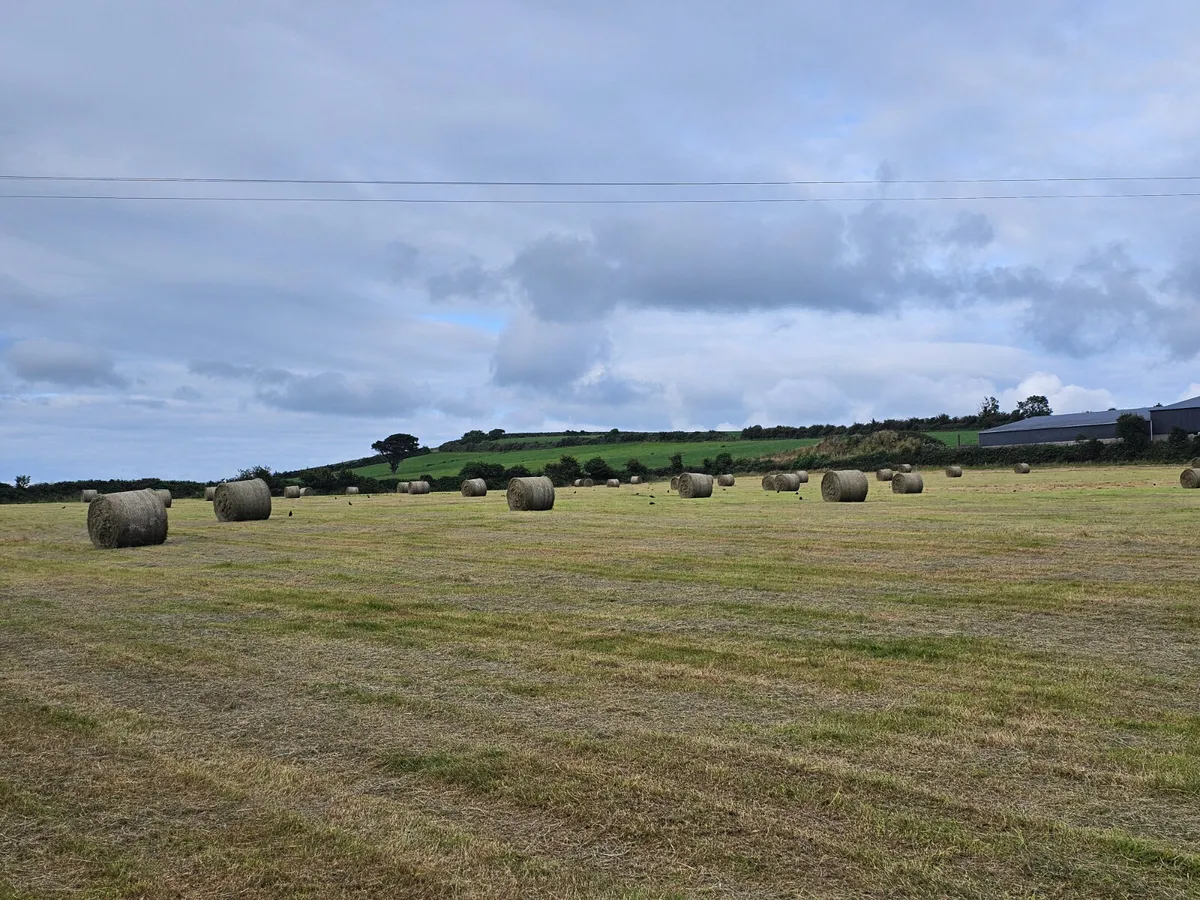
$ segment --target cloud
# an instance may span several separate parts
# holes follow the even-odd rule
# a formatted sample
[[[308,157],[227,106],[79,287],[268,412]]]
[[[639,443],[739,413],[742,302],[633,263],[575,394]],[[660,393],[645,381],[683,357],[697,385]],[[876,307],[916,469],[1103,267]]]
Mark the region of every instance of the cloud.
[[[9,348],[5,356],[8,366],[17,377],[28,382],[46,384],[62,387],[127,387],[128,380],[116,373],[113,359],[99,349],[76,344],[47,340],[28,340],[16,343]]]
[[[376,417],[412,413],[419,404],[415,395],[402,386],[376,380],[366,381],[349,379],[341,373],[326,372],[310,376],[292,376],[279,387],[259,389],[254,396],[265,405],[291,411],[331,415]]]
[[[196,389],[188,385],[181,385],[173,391],[171,396],[177,400],[185,402],[198,402],[203,400],[203,395]]]
[[[500,336],[492,362],[492,379],[496,385],[533,387],[552,393],[560,392],[586,373],[609,352],[610,342],[605,328],[587,323],[546,322],[526,314],[519,314],[509,323]]]

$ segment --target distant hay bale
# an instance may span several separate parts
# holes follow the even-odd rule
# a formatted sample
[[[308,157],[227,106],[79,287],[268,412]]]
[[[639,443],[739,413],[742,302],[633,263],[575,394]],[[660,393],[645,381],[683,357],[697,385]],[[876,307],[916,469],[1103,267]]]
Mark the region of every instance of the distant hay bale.
[[[619,488],[621,484],[620,480],[615,478],[611,478],[606,480],[606,487],[613,488]]]
[[[733,474],[725,473],[727,474],[722,474],[717,477],[717,485],[723,487],[730,487],[735,485],[735,478]]]
[[[1193,458],[1190,464],[1190,468],[1200,469],[1200,457],[1196,457],[1198,458]]]
[[[902,464],[898,466],[898,471],[905,474],[913,472],[913,466],[910,464]]]
[[[803,470],[797,470],[794,474],[799,478],[801,484],[807,484],[809,481],[809,476],[807,471]]]
[[[640,476],[633,475],[630,479],[630,484],[633,485],[641,484],[642,482]]]
[[[310,487],[301,487],[299,493],[299,497],[304,497],[315,496],[315,489]]]
[[[532,477],[517,477],[510,480],[507,490],[507,501],[510,511],[546,511],[553,508],[555,497],[554,483],[546,476],[534,476]]]
[[[956,465],[946,466],[945,473],[948,478],[959,478],[963,476],[963,470],[961,466]]]
[[[775,485],[776,477],[777,476],[770,474],[763,476],[761,483],[763,491],[775,491],[776,489]]]
[[[680,476],[672,476],[670,480],[669,486],[669,490],[678,490],[680,480]]]
[[[776,492],[789,492],[798,491],[802,482],[801,482],[798,474],[794,473],[784,473],[774,476],[773,480]]]
[[[269,519],[271,512],[271,496],[269,488],[265,481],[259,478],[248,480],[223,483],[217,486],[214,496],[214,509],[217,519],[222,522],[233,522],[263,520]]]
[[[701,473],[684,473],[679,476],[678,492],[681,498],[690,499],[711,497],[713,492],[714,480],[712,475]]]
[[[891,483],[892,492],[896,494],[919,494],[923,492],[923,479],[920,473],[897,473]]]
[[[166,489],[156,489],[154,492],[162,502],[165,508],[171,508],[172,504],[172,496],[170,491]]]
[[[89,503],[94,500],[99,496],[99,492],[94,489],[85,489],[81,491],[81,501],[85,503]]]
[[[579,478],[574,480],[573,486],[577,488],[582,487],[584,479]]]
[[[301,487],[293,485],[289,485],[284,487],[284,499],[296,499],[301,497]]]
[[[821,488],[823,500],[830,502],[861,502],[865,500],[869,489],[869,483],[866,474],[857,470],[834,470],[826,472],[822,479]]]
[[[487,495],[487,485],[485,480],[481,478],[463,480],[460,488],[462,496],[467,497],[482,497]]]
[[[1017,474],[1029,474],[1031,470],[1029,463],[1019,463],[1014,466],[1014,472]]]
[[[581,486],[585,488],[590,488],[594,487],[594,483],[593,479],[589,478],[583,478]]]
[[[205,494],[204,499],[209,502],[213,501],[215,494],[216,486],[207,486],[205,489]]]
[[[356,486],[347,486],[345,489],[345,495],[355,495],[359,494],[359,488]]]
[[[396,493],[408,493],[410,486],[411,482],[403,481],[397,482],[396,489]]]
[[[168,520],[166,508],[155,490],[120,492],[96,497],[89,505],[87,523],[89,536],[94,546],[99,549],[108,549],[152,545],[165,543],[168,531]]]
[[[421,480],[423,481],[417,481],[409,482],[408,491],[409,494],[420,495],[429,494],[431,491],[431,486],[429,482]]]
[[[1193,489],[1200,488],[1200,467],[1190,467],[1183,470],[1180,476],[1180,483],[1183,488]]]
[[[888,468],[882,468],[876,471],[876,476],[877,480],[883,482],[888,482],[892,481],[895,475],[892,469]]]

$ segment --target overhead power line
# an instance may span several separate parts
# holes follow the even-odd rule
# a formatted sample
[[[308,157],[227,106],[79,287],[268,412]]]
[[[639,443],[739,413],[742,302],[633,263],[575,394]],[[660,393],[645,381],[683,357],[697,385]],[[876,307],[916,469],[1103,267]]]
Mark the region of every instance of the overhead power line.
[[[183,202],[350,203],[456,205],[593,205],[800,204],[884,202],[954,202],[973,201],[1178,198],[1200,197],[1200,191],[1163,191],[1165,192],[997,194],[879,197],[838,197],[671,198],[461,198],[282,196],[81,194],[25,193],[0,194],[0,200]]]
[[[1061,183],[1164,182],[1200,181],[1200,175],[1044,176],[1029,177],[890,179],[754,180],[672,180],[618,181],[588,180],[566,181],[374,179],[354,179],[222,177],[145,176],[0,174],[0,181],[177,184],[237,184],[335,186],[474,187],[776,187],[1017,184]]]

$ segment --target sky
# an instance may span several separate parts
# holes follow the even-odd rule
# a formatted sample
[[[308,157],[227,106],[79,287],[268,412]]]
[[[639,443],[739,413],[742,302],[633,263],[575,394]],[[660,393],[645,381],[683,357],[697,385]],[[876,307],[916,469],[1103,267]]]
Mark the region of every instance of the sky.
[[[261,0],[53,0],[6,4],[0,38],[0,309],[0,480],[153,477],[217,480],[258,464],[282,471],[368,455],[374,439],[406,431],[432,447],[472,429],[702,429],[972,413],[991,395],[1007,410],[1029,394],[1046,394],[1057,413],[1167,403],[1200,393],[1200,195],[1200,58],[1200,5],[1190,2],[762,2],[469,0],[422,3]],[[26,180],[6,176],[458,182],[438,185]],[[599,185],[595,182],[710,182],[704,185]],[[711,182],[810,182],[749,187]]]

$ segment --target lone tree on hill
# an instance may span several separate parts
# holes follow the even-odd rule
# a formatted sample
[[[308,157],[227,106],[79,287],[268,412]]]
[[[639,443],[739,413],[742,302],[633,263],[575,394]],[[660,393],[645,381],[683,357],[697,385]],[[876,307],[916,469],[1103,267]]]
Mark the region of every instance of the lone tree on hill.
[[[27,475],[17,475],[14,481],[15,488],[24,489],[29,487],[31,482],[31,477]]]
[[[400,463],[405,459],[418,454],[419,446],[419,441],[417,437],[404,433],[397,433],[375,442],[371,445],[371,449],[385,457],[393,474],[395,474]]]

